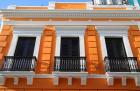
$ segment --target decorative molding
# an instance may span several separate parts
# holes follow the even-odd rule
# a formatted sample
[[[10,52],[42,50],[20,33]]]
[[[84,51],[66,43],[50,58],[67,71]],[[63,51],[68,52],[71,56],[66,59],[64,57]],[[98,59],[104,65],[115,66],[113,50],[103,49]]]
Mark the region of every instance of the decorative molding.
[[[96,8],[104,8],[102,9],[107,8],[117,8],[115,9],[120,8],[127,8],[129,10],[133,10],[134,8],[134,6],[132,5],[94,5],[91,7]]]
[[[14,34],[22,36],[27,35],[41,35],[43,30],[45,26],[14,26],[14,27],[13,31],[14,29],[13,34]]]
[[[57,36],[77,36],[75,37],[79,36],[83,36],[85,32],[86,28],[86,26],[56,26],[56,32]]]
[[[138,10],[93,10],[95,11],[91,10],[38,10],[40,11],[32,10],[19,10],[5,9],[1,9],[0,11],[0,15],[1,14],[5,17],[10,18],[14,17],[15,19],[15,17],[19,18],[23,17],[21,18],[140,18],[140,11]]]
[[[126,51],[127,56],[132,57],[133,57],[132,51],[129,43],[128,36],[128,30],[129,26],[96,26],[96,30],[97,30],[100,36],[100,40],[102,47],[101,47],[103,54],[103,60],[104,58],[104,57],[108,55],[107,53],[107,51],[106,47],[107,49],[105,41],[105,37],[114,37],[112,38],[116,37],[120,37],[124,40],[123,41]]]
[[[59,85],[59,78],[67,78],[68,82],[68,85],[72,85],[72,78],[81,78],[81,85],[86,85],[88,76],[88,72],[54,72],[51,74],[55,77],[53,78],[54,80],[54,85]]]
[[[127,80],[126,82],[127,78],[133,78],[135,81],[136,86],[140,86],[140,72],[106,72],[106,76],[108,85],[114,85],[114,78],[121,78],[122,82],[122,86],[126,86],[127,84]]]
[[[128,36],[128,30],[129,26],[96,26],[96,29],[101,36],[103,35],[104,36]]]
[[[100,26],[103,25],[107,25],[111,26],[114,25],[118,25],[122,26],[122,25],[126,26],[131,25],[139,25],[140,23],[139,21],[112,21],[106,20],[108,21],[4,21],[3,24],[6,25],[11,25],[24,26],[28,26],[26,25],[33,26],[39,26],[54,25],[59,25],[57,26],[62,25],[73,25],[71,26],[75,25],[73,26],[79,26],[94,25]]]
[[[80,56],[85,56],[85,51],[84,40],[84,36],[86,28],[86,26],[56,26],[56,37],[57,35],[56,40],[56,49],[55,56],[60,56],[60,51],[61,41],[61,37],[79,37],[80,49]]]
[[[38,59],[39,47],[40,45],[41,35],[44,29],[43,27],[39,27],[35,26],[34,27],[28,26],[30,27],[25,26],[27,27],[23,26],[14,26],[13,33],[13,37],[10,48],[8,54],[8,56],[13,56],[16,48],[17,42],[19,37],[36,37],[36,40],[34,50],[33,56],[36,56]]]

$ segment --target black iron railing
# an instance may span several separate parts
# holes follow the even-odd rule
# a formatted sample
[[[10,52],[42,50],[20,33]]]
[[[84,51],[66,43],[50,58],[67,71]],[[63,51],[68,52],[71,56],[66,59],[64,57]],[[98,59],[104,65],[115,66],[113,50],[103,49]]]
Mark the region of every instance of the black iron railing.
[[[54,67],[54,71],[70,72],[75,72],[86,71],[86,58],[84,57],[55,57]]]
[[[5,60],[3,65],[1,69],[1,71],[34,71],[35,70],[36,62],[37,61],[36,57],[21,57],[9,56],[5,56],[4,60]]]
[[[108,72],[140,72],[140,70],[137,62],[137,58],[135,57],[105,57],[104,62],[105,60],[105,65],[107,73]]]

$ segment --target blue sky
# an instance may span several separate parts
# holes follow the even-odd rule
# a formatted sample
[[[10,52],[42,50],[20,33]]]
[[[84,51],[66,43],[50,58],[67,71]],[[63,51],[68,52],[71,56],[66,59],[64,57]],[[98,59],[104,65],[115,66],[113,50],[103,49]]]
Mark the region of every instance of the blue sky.
[[[8,5],[19,5],[17,6],[22,5],[22,6],[27,5],[33,5],[34,6],[39,5],[37,6],[44,5],[45,6],[46,4],[47,6],[49,1],[53,1],[60,2],[60,1],[65,2],[83,2],[92,1],[90,0],[0,0],[0,8],[7,8]]]

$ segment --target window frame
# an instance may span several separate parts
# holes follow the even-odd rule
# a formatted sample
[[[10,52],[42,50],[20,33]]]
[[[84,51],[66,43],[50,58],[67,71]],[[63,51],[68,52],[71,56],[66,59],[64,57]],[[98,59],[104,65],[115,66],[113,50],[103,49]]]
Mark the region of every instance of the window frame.
[[[97,26],[96,29],[98,32],[100,37],[100,41],[102,53],[102,58],[104,59],[107,55],[108,57],[107,50],[105,39],[107,37],[109,37],[112,38],[110,37],[115,38],[122,38],[124,45],[125,50],[126,52],[126,56],[129,57],[133,57],[132,49],[131,48],[128,37],[128,28],[130,27],[126,26]]]
[[[78,37],[79,39],[79,43],[80,49],[79,53],[80,51],[80,57],[85,57],[85,43],[84,36],[86,28],[86,26],[56,26],[56,47],[55,56],[60,56],[60,53],[61,49],[60,51],[61,47],[61,38],[64,37]]]
[[[29,26],[31,27],[25,26],[15,26],[13,30],[13,36],[10,46],[8,53],[8,56],[14,56],[14,55],[16,48],[19,36],[20,37],[35,37],[36,38],[34,48],[33,57],[34,55],[37,59],[38,57],[39,49],[40,45],[41,35],[43,31],[43,26]]]

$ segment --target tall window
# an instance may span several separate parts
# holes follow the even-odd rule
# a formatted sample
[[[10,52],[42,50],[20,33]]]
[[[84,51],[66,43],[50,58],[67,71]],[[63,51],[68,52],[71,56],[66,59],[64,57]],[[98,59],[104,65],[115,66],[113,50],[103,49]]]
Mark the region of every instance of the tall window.
[[[36,38],[34,37],[19,37],[18,40],[15,52],[14,56],[27,57],[32,57],[33,55],[35,43]]]
[[[74,57],[72,56],[76,57],[80,57],[79,48],[80,48],[79,45],[79,38],[77,37],[78,38],[68,37],[62,37],[61,40],[61,51],[60,56],[65,57]]]
[[[107,49],[108,57],[126,57],[127,56],[126,53],[124,45],[122,38],[105,38],[106,45]]]

